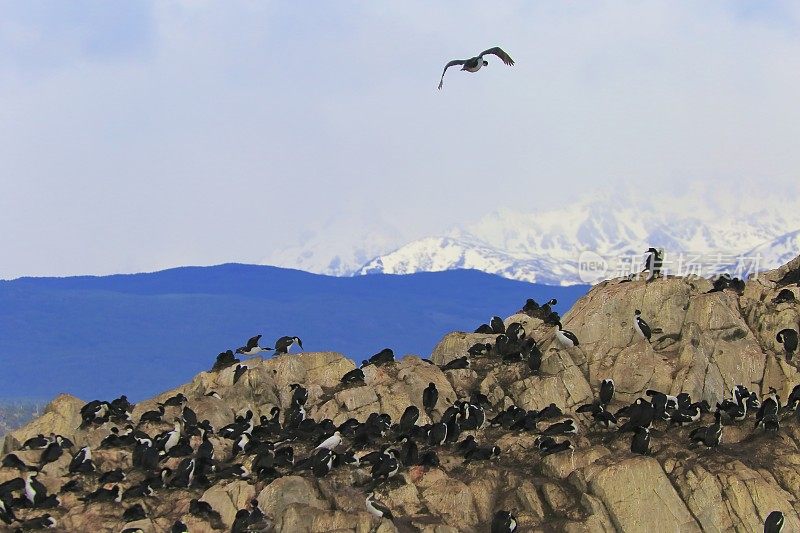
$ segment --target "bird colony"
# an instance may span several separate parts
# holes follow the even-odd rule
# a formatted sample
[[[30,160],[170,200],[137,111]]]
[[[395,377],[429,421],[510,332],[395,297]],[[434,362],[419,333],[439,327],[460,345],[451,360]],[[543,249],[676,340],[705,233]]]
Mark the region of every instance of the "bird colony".
[[[382,349],[358,365],[330,367],[317,379],[275,385],[274,402],[263,401],[256,377],[247,377],[267,363],[287,368],[306,356],[299,336],[281,336],[272,347],[260,347],[261,334],[253,337],[242,347],[220,353],[209,372],[200,375],[203,387],[184,388],[138,410],[125,395],[111,401],[93,400],[79,407],[80,425],[68,434],[35,434],[21,442],[7,441],[0,474],[0,520],[11,531],[70,530],[59,520],[73,505],[89,510],[105,505],[108,531],[151,531],[155,522],[165,531],[271,531],[281,529],[274,511],[262,508],[261,496],[285,479],[303,478],[358,494],[359,508],[347,512],[368,514],[370,530],[424,531],[424,521],[406,515],[405,506],[392,503],[406,484],[439,471],[477,483],[488,472],[499,467],[536,480],[543,465],[574,465],[602,446],[608,461],[672,454],[698,464],[739,459],[745,443],[764,450],[800,426],[800,384],[783,383],[786,397],[773,386],[754,391],[751,383],[736,383],[713,402],[690,391],[643,389],[639,395],[621,391],[613,376],[595,367],[596,384],[582,402],[550,402],[533,409],[523,399],[542,390],[555,374],[552,363],[572,358],[588,368],[578,319],[564,320],[554,309],[555,299],[542,304],[529,299],[509,320],[494,316],[471,333],[450,334],[462,340],[461,348],[429,359],[397,360],[392,349]],[[534,528],[530,509],[499,498],[469,530],[498,532],[568,529],[564,517],[547,521],[559,504],[551,494]],[[659,355],[660,345],[669,341],[659,322],[668,318],[636,309],[618,322],[627,326],[597,324],[627,339],[626,352]],[[363,390],[378,378],[408,383],[432,372],[447,377],[445,381],[424,380],[405,403],[395,397],[394,414],[370,408],[382,402],[357,403],[349,392]],[[590,306],[594,296],[612,291],[665,291],[665,284],[684,282],[650,275],[647,280],[615,280],[589,294],[576,308]],[[791,368],[797,347],[797,327],[761,332],[777,340],[784,352],[768,356]],[[237,509],[225,516],[208,491],[235,483],[255,489],[243,499],[231,499]],[[715,280],[698,298],[739,299],[744,288],[736,279]],[[758,526],[766,532],[779,532],[796,509],[778,508],[763,512]],[[763,305],[777,310],[795,309],[796,280]],[[239,409],[231,419],[198,415],[210,412],[207,405],[223,405],[236,396]],[[335,415],[313,417],[309,413],[324,413],[323,402],[344,397]],[[630,530],[612,502],[607,504],[616,529]],[[188,506],[154,506],[171,499],[188,498]],[[735,433],[737,445],[726,444],[726,433]],[[274,358],[264,361],[257,356],[272,351]],[[503,381],[505,375],[515,376],[512,386]],[[242,405],[241,398],[251,399],[255,405]]]

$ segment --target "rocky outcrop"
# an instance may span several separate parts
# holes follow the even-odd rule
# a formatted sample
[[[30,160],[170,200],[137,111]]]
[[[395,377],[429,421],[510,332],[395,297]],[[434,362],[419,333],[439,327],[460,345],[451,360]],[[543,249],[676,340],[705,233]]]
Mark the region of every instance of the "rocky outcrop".
[[[180,518],[193,531],[229,531],[237,511],[257,500],[265,515],[264,529],[280,531],[423,531],[427,532],[486,531],[496,510],[513,510],[521,531],[757,531],[772,509],[784,512],[787,531],[800,531],[800,418],[788,416],[776,436],[754,431],[752,416],[741,423],[726,423],[722,446],[712,450],[689,446],[688,433],[696,426],[711,423],[710,415],[686,428],[671,428],[659,420],[652,430],[651,454],[643,457],[630,452],[630,435],[599,429],[587,415],[575,415],[574,408],[595,398],[600,380],[611,377],[618,387],[612,411],[655,389],[673,394],[687,392],[714,405],[739,383],[763,395],[772,386],[785,398],[800,379],[795,362],[788,362],[774,334],[785,327],[798,328],[800,304],[772,302],[779,290],[787,287],[800,295],[793,277],[800,267],[800,259],[748,282],[742,295],[731,291],[709,292],[711,283],[704,279],[670,278],[648,282],[613,280],[598,284],[561,319],[565,327],[579,336],[580,346],[566,350],[554,340],[554,328],[526,315],[511,315],[505,323],[520,322],[544,353],[540,372],[533,375],[525,363],[504,363],[495,356],[472,357],[469,369],[441,371],[440,366],[462,355],[475,343],[493,343],[496,336],[457,332],[444,336],[427,361],[413,355],[383,366],[366,365],[364,383],[342,385],[339,380],[357,364],[334,352],[295,354],[243,361],[249,368],[235,385],[233,368],[199,374],[190,383],[138,404],[131,414],[134,420],[180,391],[199,418],[219,429],[251,409],[256,420],[276,407],[286,410],[291,401],[290,385],[297,383],[308,389],[307,414],[317,421],[328,419],[338,426],[352,417],[363,423],[372,413],[387,413],[395,424],[409,404],[420,408],[419,426],[437,420],[454,401],[482,393],[490,402],[487,419],[511,405],[537,411],[554,403],[577,421],[578,433],[569,437],[575,449],[542,458],[536,446],[536,433],[488,425],[468,432],[482,445],[498,445],[503,452],[498,460],[466,462],[452,444],[435,447],[439,466],[404,465],[396,477],[374,485],[369,466],[341,465],[319,479],[306,470],[282,468],[277,479],[220,479],[205,487],[158,489],[153,497],[114,503],[80,503],[76,497],[99,487],[96,475],[68,475],[69,453],[42,468],[38,478],[50,492],[58,492],[67,479],[80,479],[84,492],[62,494],[62,504],[51,512],[63,531],[117,531],[134,525],[145,531],[166,531]],[[41,451],[19,451],[21,443],[33,435],[57,433],[94,449],[93,458],[100,472],[120,468],[129,473],[125,488],[143,480],[144,474],[131,468],[131,449],[97,449],[113,424],[79,430],[81,400],[67,396],[56,397],[41,417],[7,436],[3,448],[29,464],[38,464]],[[366,492],[374,488],[378,499],[393,511],[394,521],[377,519],[366,511]],[[649,343],[636,336],[631,322],[637,308],[655,331]],[[138,427],[152,436],[168,428],[181,409],[168,406],[163,422]],[[207,502],[220,515],[217,521],[189,514],[191,499]],[[148,518],[124,525],[122,509],[135,503],[144,505]],[[394,432],[358,448],[359,455],[386,446],[399,446]],[[217,456],[230,463],[233,442],[215,435],[211,439]],[[440,393],[437,405],[427,413],[422,404],[423,389],[433,382]],[[312,453],[314,442],[293,441],[296,461]],[[17,477],[20,472],[6,466],[0,469],[0,483]],[[253,457],[245,454],[235,459],[251,471]],[[169,457],[162,465],[174,469],[181,459]],[[18,517],[36,516],[38,511],[20,508]]]
[[[79,411],[85,402],[72,396],[63,393],[47,405],[42,415],[23,427],[6,435],[3,452],[7,453],[12,450],[18,449],[20,444],[29,438],[40,434],[49,435],[53,433],[62,435],[72,439],[76,434],[76,430],[80,424],[81,420]]]

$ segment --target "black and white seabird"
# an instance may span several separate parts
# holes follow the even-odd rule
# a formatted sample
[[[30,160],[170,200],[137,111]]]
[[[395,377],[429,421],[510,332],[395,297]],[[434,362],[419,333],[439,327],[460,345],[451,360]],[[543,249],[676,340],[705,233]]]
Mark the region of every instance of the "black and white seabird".
[[[563,415],[563,411],[554,403],[550,403],[550,404],[538,412],[538,418],[542,420],[548,419],[552,419],[557,418]]]
[[[769,432],[777,432],[780,428],[779,414],[781,409],[781,404],[775,388],[770,388],[769,394],[761,403],[761,405],[756,415],[756,420],[755,429],[762,428]]]
[[[461,70],[474,73],[489,64],[483,57],[489,54],[495,55],[501,59],[503,63],[509,66],[515,65],[513,59],[504,51],[499,47],[494,47],[484,51],[477,56],[464,60],[452,60],[445,65],[438,87],[441,90],[443,86],[443,79],[448,67],[462,65]]]
[[[787,400],[787,404],[785,408],[789,411],[797,410],[800,414],[800,384],[795,385]]]
[[[439,395],[436,385],[431,381],[428,386],[423,391],[423,405],[426,410],[430,411],[434,409],[437,403]]]
[[[257,499],[253,498],[250,502],[249,521],[248,525],[251,529],[249,530],[262,531],[269,529],[270,525],[264,512],[261,508]]]
[[[602,380],[600,387],[599,396],[599,402],[601,406],[605,406],[609,405],[613,398],[615,390],[615,385],[613,379],[608,378]]]
[[[579,341],[575,334],[567,330],[564,330],[561,322],[557,322],[557,329],[555,334],[556,338],[559,342],[564,348],[569,349],[574,347],[579,346]]]
[[[709,408],[707,401],[703,400],[704,401],[692,403],[687,406],[683,406],[671,413],[670,418],[670,425],[684,426],[693,423],[700,419],[702,412],[707,412]]]
[[[691,441],[694,443],[701,443],[708,448],[717,447],[721,442],[722,431],[721,414],[718,409],[715,413],[715,422],[710,426],[697,428],[691,431],[689,436]]]
[[[147,481],[143,481],[142,483],[132,486],[125,490],[122,495],[122,499],[125,500],[136,498],[140,498],[154,495],[154,490]]]
[[[240,379],[247,371],[249,368],[247,365],[237,364],[234,370],[233,377],[233,384],[236,384]]]
[[[38,434],[37,436],[27,439],[22,445],[21,450],[26,450],[43,449],[47,447],[51,442],[51,440],[42,434]]]
[[[15,468],[21,471],[27,471],[28,467],[17,455],[13,453],[8,453],[3,459],[1,465],[8,468]]]
[[[131,522],[144,519],[146,518],[146,514],[141,504],[136,504],[131,507],[127,508],[123,513],[122,518],[124,522]]]
[[[108,489],[101,487],[90,493],[78,499],[83,502],[113,502],[118,503],[122,501],[122,491],[119,485],[114,485],[112,488]]]
[[[513,533],[517,528],[517,522],[515,517],[510,511],[500,510],[494,514],[492,519],[490,533]]]
[[[109,483],[118,483],[124,481],[126,478],[126,474],[120,469],[115,469],[108,471],[101,474],[98,479],[98,484],[103,485]]]
[[[431,426],[428,431],[428,441],[431,446],[439,446],[444,444],[447,438],[448,434],[448,427],[446,423],[440,422],[432,425]]]
[[[646,321],[641,318],[641,311],[637,309],[634,313],[634,328],[636,332],[641,338],[645,339],[649,342],[651,338],[652,333],[650,328]]]
[[[369,513],[376,517],[381,519],[385,518],[389,520],[393,520],[394,518],[390,510],[385,505],[378,501],[374,500],[374,493],[370,492],[367,496],[365,501],[366,507]]]
[[[659,276],[663,261],[663,252],[652,247],[645,252],[646,255],[643,270],[649,273],[646,280],[649,281]]]
[[[365,377],[363,370],[359,368],[356,368],[344,374],[340,381],[344,384],[360,383],[364,383]]]
[[[530,369],[532,374],[538,374],[541,368],[542,361],[543,357],[542,353],[535,340],[529,338],[528,355],[527,360],[529,369]]]
[[[488,343],[477,343],[473,345],[467,350],[468,354],[474,357],[488,355],[492,349],[492,345]]]
[[[395,359],[395,354],[391,348],[384,348],[379,352],[373,355],[366,360],[362,364],[362,368],[369,365],[380,366],[393,362]]]
[[[793,302],[797,300],[794,294],[791,290],[784,288],[778,294],[771,302],[775,304]]]
[[[42,453],[40,459],[40,465],[44,466],[49,463],[56,461],[63,453],[63,439],[60,435],[56,435],[51,443],[47,445],[47,446]]]
[[[787,328],[777,333],[776,337],[777,341],[783,345],[787,361],[791,361],[792,358],[798,347],[798,332],[795,330]]]
[[[735,421],[742,421],[747,417],[748,409],[758,409],[760,406],[760,402],[754,392],[752,394],[744,385],[738,385],[732,389],[733,400],[724,399],[723,402],[717,404],[717,408],[729,418]]]
[[[670,413],[678,407],[678,401],[675,397],[653,389],[646,390],[646,395],[651,398],[651,402],[655,411],[654,415],[656,419],[667,420],[670,418]]]
[[[401,447],[399,453],[399,459],[402,464],[407,466],[417,464],[419,457],[419,448],[415,441],[408,437],[403,437],[401,440]]]
[[[290,386],[290,390],[292,390],[292,395],[290,401],[290,405],[294,406],[298,406],[305,405],[308,399],[308,390],[304,387],[297,383],[292,383]]]
[[[208,502],[197,499],[191,499],[189,507],[189,512],[191,515],[206,519],[210,522],[220,523],[221,519],[221,516],[219,512],[214,509]]]
[[[0,521],[8,525],[17,520],[16,516],[13,509],[10,504],[6,504],[3,498],[0,496]]]
[[[78,451],[72,459],[68,468],[68,472],[73,473],[89,473],[94,471],[95,469],[92,459],[91,451],[89,446],[85,446]]]
[[[295,336],[284,336],[275,341],[275,354],[278,355],[283,354],[287,354],[290,347],[297,344],[302,351],[303,347],[302,342],[299,337]]]
[[[47,503],[52,499],[48,497],[46,487],[36,479],[38,472],[36,471],[31,471],[26,474],[24,480],[24,495],[27,500],[33,507],[38,508],[48,506]]]
[[[553,454],[568,450],[573,450],[574,447],[569,440],[565,440],[557,444],[554,440],[551,445],[549,442],[548,444],[540,447],[542,457]]]
[[[606,429],[611,429],[616,428],[617,424],[617,419],[615,415],[599,406],[592,412],[592,417],[597,424]]]
[[[387,480],[393,477],[398,473],[400,465],[392,449],[386,451],[387,452],[380,456],[379,460],[374,464],[371,470],[371,475],[374,481],[383,480]]]
[[[642,398],[637,398],[634,403],[623,410],[617,411],[617,417],[621,416],[622,411],[624,416],[628,416],[628,421],[618,428],[620,432],[634,431],[636,427],[650,427],[656,416],[656,410],[652,403]]]
[[[778,510],[773,510],[767,517],[765,521],[764,526],[763,533],[781,533],[783,530],[785,520],[782,512]]]
[[[231,533],[244,533],[251,530],[249,529],[251,524],[251,513],[246,509],[239,509],[234,518],[231,528]]]
[[[518,322],[512,322],[506,330],[506,334],[511,340],[519,342],[525,338],[526,332],[523,325]]]
[[[159,435],[154,439],[154,443],[158,449],[162,451],[166,454],[179,443],[181,435],[181,419],[175,418],[173,425],[173,429],[165,432]]]
[[[180,520],[176,520],[178,521],[174,522],[171,528],[170,533],[189,533],[189,531],[188,527],[185,523]]]
[[[165,408],[163,404],[159,404],[157,410],[151,410],[144,412],[141,416],[139,420],[139,424],[146,422],[161,422],[163,418],[165,412]]]
[[[409,405],[405,410],[400,419],[398,429],[399,434],[403,435],[411,432],[419,418],[420,413],[419,408],[414,405]]]
[[[166,407],[182,407],[188,402],[188,398],[184,394],[179,392],[165,400],[163,404]]]
[[[481,460],[490,460],[499,458],[501,454],[501,449],[497,446],[493,446],[491,447],[476,447],[465,453],[464,457],[466,462]]]
[[[256,335],[248,340],[245,346],[236,349],[235,353],[240,354],[247,356],[253,356],[258,354],[262,352],[272,351],[272,348],[264,347],[260,347],[258,344],[260,339],[263,335]]]
[[[83,406],[80,410],[82,420],[81,427],[84,428],[94,423],[101,423],[108,420],[110,407],[110,403],[97,400],[92,400]]]
[[[458,452],[464,455],[477,448],[478,444],[473,435],[468,435],[466,438],[457,444],[456,448]]]
[[[466,369],[470,367],[470,362],[468,356],[463,356],[454,359],[450,361],[444,365],[440,367],[442,371],[451,370],[462,369]]]
[[[46,513],[40,516],[23,521],[20,525],[20,529],[24,531],[28,530],[33,531],[43,529],[55,528],[57,522],[51,515]]]
[[[479,327],[474,330],[474,333],[479,334],[493,334],[494,332],[492,328],[489,324],[481,324]]]
[[[631,444],[631,452],[643,455],[648,455],[650,442],[650,429],[646,427],[634,427],[634,433]]]
[[[169,481],[169,486],[176,487],[182,487],[184,488],[189,487],[194,479],[196,464],[196,460],[193,458],[185,458],[180,463],[176,469],[172,477]]]
[[[333,467],[334,457],[334,452],[327,449],[318,449],[311,458],[310,466],[313,474],[319,478],[326,476],[330,472]]]
[[[497,316],[493,316],[490,320],[489,324],[491,328],[493,333],[498,334],[502,334],[506,332],[506,329],[503,321],[501,317]]]
[[[552,424],[545,429],[542,433],[543,436],[553,436],[569,434],[573,434],[577,433],[577,428],[573,419],[565,419],[561,421],[553,424]]]
[[[227,350],[227,351],[219,353],[211,370],[213,372],[217,372],[235,364],[240,362],[240,359],[236,358],[232,350]]]

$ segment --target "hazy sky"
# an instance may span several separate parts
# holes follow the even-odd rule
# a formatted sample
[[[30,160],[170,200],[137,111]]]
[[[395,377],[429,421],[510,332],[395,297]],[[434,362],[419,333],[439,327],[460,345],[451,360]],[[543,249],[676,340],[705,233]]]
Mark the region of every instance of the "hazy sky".
[[[0,1],[0,278],[33,275],[144,271],[182,264],[254,261],[313,237],[345,243],[372,231],[399,241],[436,233],[502,207],[528,211],[559,205],[598,190],[683,191],[692,181],[797,194],[800,157],[800,3],[737,2],[307,2],[77,2]],[[488,68],[474,75],[450,69],[442,92],[435,90],[445,61],[469,56],[494,45],[502,45],[518,63],[511,69],[490,56]]]

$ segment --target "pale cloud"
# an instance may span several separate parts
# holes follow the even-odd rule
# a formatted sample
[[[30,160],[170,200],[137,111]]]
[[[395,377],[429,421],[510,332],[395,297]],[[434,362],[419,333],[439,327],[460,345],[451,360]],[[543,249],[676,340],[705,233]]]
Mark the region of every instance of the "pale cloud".
[[[0,277],[149,270],[174,265],[258,260],[298,244],[304,236],[344,243],[378,233],[383,226],[396,244],[470,221],[501,207],[530,212],[603,190],[644,194],[684,195],[698,181],[727,202],[744,196],[795,193],[800,163],[800,10],[795,3],[567,2],[402,2],[156,2],[122,3],[56,3],[6,2],[0,28]],[[495,62],[475,76],[449,70],[443,92],[435,89],[443,64],[450,58],[470,55],[492,45],[502,45],[518,63],[512,69]]]

